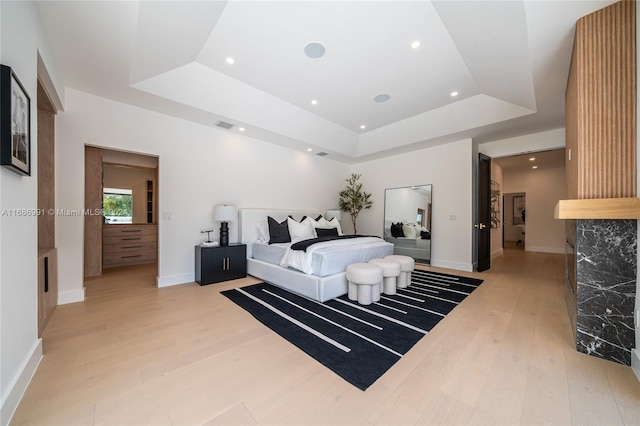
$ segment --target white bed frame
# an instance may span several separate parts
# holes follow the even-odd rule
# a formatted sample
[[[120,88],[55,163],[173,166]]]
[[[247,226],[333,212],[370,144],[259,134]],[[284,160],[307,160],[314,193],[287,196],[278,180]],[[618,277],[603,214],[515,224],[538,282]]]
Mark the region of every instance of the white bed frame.
[[[239,238],[241,242],[247,245],[247,270],[248,274],[263,280],[269,283],[306,297],[323,302],[347,293],[347,282],[345,272],[322,277],[307,274],[291,269],[257,260],[252,258],[251,244],[258,239],[257,222],[266,221],[269,215],[280,222],[284,220],[290,215],[299,221],[304,215],[314,218],[320,215],[324,215],[324,211],[281,210],[267,209],[240,209],[239,216]]]

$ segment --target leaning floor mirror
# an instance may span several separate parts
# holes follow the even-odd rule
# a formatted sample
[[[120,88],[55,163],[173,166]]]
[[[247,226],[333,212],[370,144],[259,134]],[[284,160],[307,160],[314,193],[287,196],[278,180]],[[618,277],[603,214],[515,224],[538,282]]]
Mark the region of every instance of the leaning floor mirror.
[[[418,262],[430,264],[431,240],[432,192],[432,184],[406,187],[385,189],[384,229],[383,234],[385,240],[394,244],[394,254],[411,256]]]

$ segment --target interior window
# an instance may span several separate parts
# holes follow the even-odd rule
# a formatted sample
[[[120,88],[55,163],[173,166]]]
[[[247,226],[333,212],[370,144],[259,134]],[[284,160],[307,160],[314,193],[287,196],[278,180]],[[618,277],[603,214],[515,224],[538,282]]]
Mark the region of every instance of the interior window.
[[[103,188],[103,212],[105,223],[115,224],[116,223],[132,223],[132,189],[107,188]]]

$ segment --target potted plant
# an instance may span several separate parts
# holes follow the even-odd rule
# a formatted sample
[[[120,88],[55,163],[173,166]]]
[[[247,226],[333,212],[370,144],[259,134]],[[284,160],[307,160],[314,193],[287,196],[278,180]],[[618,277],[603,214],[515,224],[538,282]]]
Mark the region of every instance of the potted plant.
[[[357,234],[356,222],[359,214],[363,209],[370,209],[373,203],[370,199],[371,193],[364,192],[362,189],[362,183],[358,182],[361,176],[360,174],[351,174],[351,176],[346,180],[347,184],[346,188],[339,193],[339,207],[342,212],[346,212],[350,214],[354,230],[354,234]]]

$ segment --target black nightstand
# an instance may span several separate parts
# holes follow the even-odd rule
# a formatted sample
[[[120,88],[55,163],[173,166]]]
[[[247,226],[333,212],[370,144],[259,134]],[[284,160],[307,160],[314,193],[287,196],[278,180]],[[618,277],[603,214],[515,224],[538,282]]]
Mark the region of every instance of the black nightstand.
[[[227,246],[207,247],[195,246],[195,281],[201,285],[210,284],[230,280],[246,277],[247,273],[246,244],[234,243]]]

